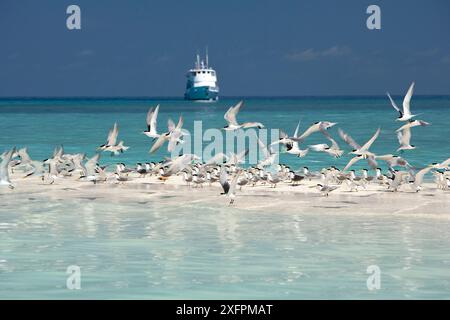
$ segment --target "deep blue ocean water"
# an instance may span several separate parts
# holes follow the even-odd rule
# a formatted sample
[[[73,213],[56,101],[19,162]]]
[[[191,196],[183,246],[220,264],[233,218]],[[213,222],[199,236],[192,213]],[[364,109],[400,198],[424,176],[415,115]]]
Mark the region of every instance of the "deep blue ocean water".
[[[84,152],[89,156],[94,155],[96,147],[104,143],[109,129],[116,120],[120,126],[119,140],[123,140],[130,149],[118,157],[112,157],[108,154],[103,155],[101,163],[123,162],[133,166],[136,162],[159,161],[169,155],[166,146],[151,156],[148,151],[152,143],[150,139],[141,133],[145,128],[145,116],[150,106],[161,105],[158,120],[158,131],[166,130],[169,116],[176,122],[180,114],[184,116],[184,128],[192,132],[195,120],[202,120],[203,131],[209,128],[222,128],[225,124],[223,116],[228,107],[236,103],[241,98],[225,98],[213,103],[193,102],[176,99],[129,99],[125,98],[107,99],[56,99],[29,98],[25,99],[0,99],[0,151],[15,146],[20,147],[27,146],[32,159],[45,159],[50,157],[55,146],[63,144],[67,153]],[[339,123],[330,130],[331,134],[346,151],[351,151],[338,136],[336,128],[341,127],[362,145],[371,137],[379,126],[382,130],[380,136],[370,149],[377,154],[396,153],[398,142],[394,131],[404,123],[395,121],[397,114],[385,96],[377,97],[310,97],[288,98],[243,98],[245,103],[238,116],[238,122],[253,121],[262,122],[266,127],[285,130],[289,134],[293,134],[298,121],[301,120],[300,133],[316,121],[326,120]],[[418,148],[401,154],[414,166],[420,167],[432,162],[442,161],[450,156],[450,127],[448,123],[450,116],[450,96],[414,96],[411,103],[411,109],[414,114],[421,114],[416,118],[431,122],[431,126],[413,128],[411,143]],[[288,154],[281,154],[280,162],[289,164],[295,168],[306,165],[316,169],[332,165],[343,167],[351,157],[346,155],[340,159],[334,159],[323,153],[310,152],[305,158],[300,159]],[[301,147],[305,147],[309,144],[324,143],[328,142],[319,132],[309,137]],[[397,105],[401,105],[402,97],[396,96]],[[355,168],[361,168],[367,165],[362,161]]]

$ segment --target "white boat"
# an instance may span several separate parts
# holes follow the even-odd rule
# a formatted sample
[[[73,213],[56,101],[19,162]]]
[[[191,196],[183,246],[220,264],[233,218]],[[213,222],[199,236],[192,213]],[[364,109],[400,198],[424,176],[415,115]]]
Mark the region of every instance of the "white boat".
[[[208,57],[208,53],[206,53],[206,61],[200,60],[200,56],[197,54],[194,68],[189,70],[187,74],[187,79],[186,90],[184,96],[185,100],[207,100],[211,101],[218,100],[219,88],[217,84],[217,76],[216,72],[213,68],[209,67]]]

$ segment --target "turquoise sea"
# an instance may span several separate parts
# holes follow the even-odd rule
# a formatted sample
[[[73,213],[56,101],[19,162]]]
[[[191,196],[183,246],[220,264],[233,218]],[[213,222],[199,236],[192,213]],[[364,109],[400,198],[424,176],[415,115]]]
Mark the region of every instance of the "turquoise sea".
[[[164,205],[150,201],[144,204],[81,200],[54,199],[50,201],[10,195],[3,189],[0,194],[0,298],[7,299],[96,299],[176,299],[181,298],[204,299],[308,299],[358,299],[450,299],[450,220],[387,216],[297,214],[269,211],[248,211],[216,205],[178,204]],[[164,128],[168,117],[176,120],[181,113],[185,119],[185,129],[192,130],[194,120],[203,120],[203,128],[220,128],[224,126],[223,113],[241,98],[224,98],[214,103],[197,103],[174,99],[0,99],[0,151],[13,147],[28,147],[31,158],[44,160],[50,156],[55,146],[63,144],[67,153],[86,152],[88,156],[93,155],[97,146],[104,143],[109,129],[116,120],[120,127],[119,137],[130,149],[118,157],[102,156],[101,163],[123,162],[132,166],[137,162],[158,161],[169,154],[162,150],[154,155],[147,154],[152,141],[141,133],[145,128],[145,116],[149,107],[160,103],[159,128]],[[361,144],[370,138],[379,126],[383,130],[371,150],[377,154],[394,153],[398,145],[394,131],[401,125],[395,121],[397,115],[386,97],[368,97],[245,98],[245,104],[238,116],[239,121],[260,121],[270,128],[281,128],[292,134],[299,119],[302,131],[315,121],[326,120],[339,123],[329,131],[346,150],[350,151],[338,137],[336,128],[341,127]],[[450,96],[413,96],[411,109],[432,126],[412,128],[412,142],[418,149],[401,154],[413,165],[419,167],[450,158]],[[281,161],[295,168],[306,166],[316,169],[332,165],[342,167],[351,158],[347,155],[337,160],[325,154],[311,152],[305,158],[299,159],[286,154],[281,154]],[[82,274],[81,290],[67,290],[66,285],[68,265],[80,265]],[[379,265],[381,269],[381,289],[370,291],[366,285],[366,268],[371,265]],[[319,133],[309,137],[307,144],[327,142]],[[399,105],[402,97],[394,96]]]
[[[224,98],[214,103],[190,102],[178,99],[122,99],[0,99],[0,151],[15,146],[19,147],[28,146],[32,159],[48,159],[57,145],[64,145],[66,153],[85,152],[91,157],[95,152],[96,147],[105,142],[108,131],[117,120],[119,127],[119,140],[123,140],[130,149],[119,157],[102,156],[102,163],[115,163],[119,161],[133,166],[136,162],[159,161],[170,154],[163,148],[153,155],[148,154],[152,141],[141,133],[145,128],[145,117],[150,106],[161,105],[158,120],[158,131],[166,130],[169,116],[176,122],[181,114],[184,118],[184,128],[193,133],[194,120],[201,120],[203,129],[224,127],[225,123],[223,116],[228,107],[238,102],[241,98],[228,99]],[[301,121],[300,133],[316,121],[326,120],[339,123],[329,131],[342,147],[349,151],[349,147],[338,137],[337,128],[342,128],[362,145],[372,136],[379,126],[382,130],[380,136],[370,149],[377,154],[395,153],[398,146],[395,130],[403,124],[395,120],[398,114],[391,106],[386,96],[378,97],[313,97],[291,98],[243,98],[245,103],[238,116],[239,122],[252,121],[262,122],[267,128],[282,129],[292,135],[299,120]],[[419,118],[431,123],[432,126],[413,128],[411,143],[418,148],[402,155],[416,167],[420,167],[432,162],[442,161],[450,157],[450,127],[447,122],[450,117],[450,96],[441,96],[419,97],[414,96],[411,103],[412,113],[420,114]],[[291,165],[294,169],[305,165],[317,169],[332,165],[343,167],[351,157],[346,156],[336,160],[326,154],[310,152],[307,157],[300,159],[281,153],[280,162]],[[320,134],[313,134],[304,145],[329,142]],[[400,106],[402,97],[394,97]]]

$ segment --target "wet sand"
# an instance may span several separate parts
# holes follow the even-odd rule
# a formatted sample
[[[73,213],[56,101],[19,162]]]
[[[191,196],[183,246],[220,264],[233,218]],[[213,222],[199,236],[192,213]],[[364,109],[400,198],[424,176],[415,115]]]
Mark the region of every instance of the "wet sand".
[[[340,185],[338,189],[330,193],[328,197],[323,196],[314,187],[320,180],[304,181],[296,187],[284,181],[273,188],[268,185],[245,186],[236,192],[237,198],[232,206],[236,209],[281,213],[337,214],[342,215],[380,215],[431,218],[450,220],[450,191],[437,190],[435,183],[424,183],[421,191],[417,193],[412,191],[407,184],[402,186],[398,192],[387,191],[385,186],[372,183],[368,185],[366,190],[352,191],[345,185]],[[201,187],[187,186],[182,180],[180,176],[173,176],[164,183],[153,176],[144,178],[136,177],[124,183],[118,183],[112,178],[108,182],[95,184],[78,180],[74,177],[57,178],[53,184],[43,183],[39,177],[22,178],[22,173],[17,173],[11,176],[16,189],[0,188],[0,195],[1,203],[14,199],[48,199],[48,201],[62,201],[66,199],[80,199],[80,205],[85,201],[93,201],[113,203],[136,203],[141,205],[150,202],[157,201],[160,205],[177,206],[181,208],[209,206],[229,206],[229,197],[219,194],[222,190],[217,182],[210,186],[206,183]]]

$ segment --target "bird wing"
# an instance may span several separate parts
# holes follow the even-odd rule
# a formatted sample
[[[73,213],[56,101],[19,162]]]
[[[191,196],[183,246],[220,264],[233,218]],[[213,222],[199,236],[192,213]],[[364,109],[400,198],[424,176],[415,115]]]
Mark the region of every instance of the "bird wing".
[[[324,150],[329,148],[330,147],[326,144],[318,144],[314,145],[309,145],[308,147],[315,151],[319,152],[324,151]]]
[[[406,127],[408,128],[405,128],[401,131],[398,132],[397,136],[399,143],[399,144],[404,145],[408,145],[410,144],[411,132],[410,128]]]
[[[243,170],[238,170],[232,180],[230,184],[230,188],[229,189],[228,194],[234,194],[236,188],[237,182],[242,171]]]
[[[413,126],[412,122],[409,122],[407,123],[396,130],[397,133],[401,131],[406,128],[411,128]]]
[[[181,131],[184,121],[182,116],[180,116],[179,121],[176,127],[171,131],[168,147],[168,152],[172,152],[175,148],[177,145],[179,141],[179,139],[182,135],[182,131]]]
[[[161,134],[158,138],[154,143],[151,148],[149,152],[152,153],[156,152],[164,143],[169,137],[170,136],[166,133],[167,134]]]
[[[205,166],[214,165],[212,164],[217,164],[225,159],[226,162],[228,157],[223,153],[218,153],[213,157],[208,160],[205,164]]]
[[[271,154],[266,145],[258,138],[258,143],[262,152],[263,153],[265,158],[271,157],[270,156]]]
[[[157,119],[159,111],[159,107],[160,105],[158,104],[155,109],[151,116],[150,121],[149,121],[147,117],[147,122],[149,126],[149,131],[154,134],[156,135],[157,133]]]
[[[107,145],[112,146],[114,146],[116,143],[119,130],[117,123],[118,122],[115,122],[113,127],[109,132],[107,140]]]
[[[389,97],[391,104],[396,111],[399,112],[400,116],[401,118],[402,116],[403,115],[401,110],[400,109],[396,104],[394,100],[393,100],[391,96],[387,91],[387,96]]]
[[[151,128],[151,121],[153,116],[154,110],[152,106],[148,111],[146,118],[146,122],[148,129],[149,132]]]
[[[237,114],[240,110],[241,106],[243,105],[243,101],[241,100],[234,106],[229,108],[227,112],[225,113],[224,118],[228,123],[233,125],[238,126],[238,123],[236,119]]]
[[[320,130],[320,124],[318,123],[316,123],[312,125],[299,137],[297,138],[298,142],[302,142],[305,139],[310,135]]]
[[[335,149],[339,149],[339,145],[337,143],[331,136],[328,132],[327,130],[322,127],[321,126],[320,130],[325,137],[332,143],[332,147],[331,148]]]
[[[4,154],[3,155],[3,159],[0,164],[0,180],[9,181],[9,174],[8,167],[9,163],[11,160],[13,153],[15,153],[15,148],[12,149]]]
[[[222,187],[225,194],[229,193],[230,185],[227,180],[228,179],[228,175],[226,171],[226,168],[222,166],[221,169],[220,173],[219,182]]]
[[[422,120],[416,120],[418,121],[418,125],[421,126],[426,126],[430,125],[430,123]]]
[[[377,161],[376,161],[374,156],[369,156],[367,159],[367,161],[369,165],[372,169],[376,169],[378,166],[378,165]]]
[[[295,130],[293,137],[297,138],[300,124],[300,121],[299,121]]]
[[[431,167],[426,167],[426,168],[419,170],[414,177],[414,184],[417,185],[421,184],[426,173],[427,173],[433,168]]]
[[[411,115],[410,108],[410,102],[414,91],[414,87],[415,83],[413,81],[409,88],[406,95],[405,96],[403,102],[403,114],[407,115]]]
[[[354,164],[361,159],[363,158],[360,156],[356,156],[352,158],[347,164],[342,171],[345,172],[347,170]]]
[[[168,131],[171,132],[173,131],[176,127],[172,119],[170,117],[168,120]]]
[[[19,155],[21,159],[21,163],[30,163],[32,160],[27,151],[27,148],[25,147],[19,150],[18,151]]]
[[[342,139],[349,145],[355,149],[360,149],[361,147],[350,135],[346,134],[343,130],[339,128],[338,131],[339,134]]]
[[[380,133],[381,129],[379,127],[373,136],[372,136],[370,140],[365,143],[360,149],[360,151],[365,151],[369,150],[370,147],[373,143],[378,137]]]
[[[180,171],[184,169],[192,160],[192,155],[188,154],[186,154],[184,155],[179,157],[173,161],[172,162],[166,172],[168,174],[175,174]]]
[[[384,155],[376,155],[375,158],[378,159],[385,161],[387,161],[392,160],[394,156],[391,154],[386,154]]]
[[[249,153],[249,149],[248,148],[243,151],[235,155],[236,159],[236,164],[237,164],[243,161],[248,154]]]
[[[448,158],[448,159],[444,161],[441,163],[440,162],[440,166],[444,166],[445,167],[449,165],[450,165],[450,158]]]
[[[288,136],[284,131],[280,129],[279,132],[279,136],[281,139],[286,138],[288,138]]]
[[[93,175],[95,174],[97,165],[100,157],[100,153],[98,153],[91,158],[85,163],[84,167],[86,170],[85,174],[88,176],[89,175]]]

